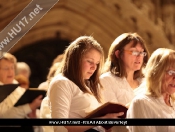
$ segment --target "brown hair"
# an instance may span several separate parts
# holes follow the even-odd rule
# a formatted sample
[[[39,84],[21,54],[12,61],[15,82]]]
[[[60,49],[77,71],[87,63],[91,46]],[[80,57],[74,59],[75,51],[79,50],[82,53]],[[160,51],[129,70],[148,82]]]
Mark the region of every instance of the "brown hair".
[[[149,53],[148,51],[145,43],[141,36],[140,36],[136,33],[124,33],[122,34],[114,40],[109,49],[108,56],[107,60],[106,60],[103,72],[107,72],[109,71],[115,75],[119,77],[126,77],[127,75],[126,71],[125,70],[123,62],[121,58],[121,57],[123,53],[124,47],[131,42],[133,42],[133,47],[137,45],[138,44],[140,44],[144,50],[147,54],[148,55],[144,57],[143,64],[141,68],[141,70],[135,71],[134,75],[134,79],[138,78],[139,77],[143,76],[142,72],[142,68],[145,67],[145,66],[147,62],[149,57]],[[120,51],[118,56],[120,57],[116,58],[115,51],[119,50]]]
[[[20,74],[15,76],[15,80],[19,82],[18,83],[21,85],[19,86],[24,85],[28,85],[29,87],[29,82],[28,78]]]
[[[91,91],[100,103],[101,99],[100,101],[99,85],[102,87],[99,80],[100,73],[103,62],[103,57],[104,55],[102,47],[100,45],[93,37],[89,36],[82,36],[78,38],[69,45],[65,51],[63,59],[61,63],[61,73],[66,77],[76,84],[83,92],[88,93],[90,92],[86,89],[87,85],[89,87]],[[79,69],[82,69],[82,59],[85,53],[92,49],[93,49],[97,50],[101,55],[101,59],[100,62],[97,66],[97,68],[93,75],[92,75],[88,81],[85,81],[82,76],[82,71]],[[59,72],[58,70],[57,72]]]

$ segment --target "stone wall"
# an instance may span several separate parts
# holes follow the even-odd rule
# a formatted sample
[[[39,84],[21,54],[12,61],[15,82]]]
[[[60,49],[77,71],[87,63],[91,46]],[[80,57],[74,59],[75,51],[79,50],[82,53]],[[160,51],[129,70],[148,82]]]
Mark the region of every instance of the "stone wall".
[[[25,47],[40,41],[54,38],[65,39],[71,41],[80,36],[81,35],[92,35],[104,48],[105,54],[107,54],[108,49],[110,45],[115,38],[122,33],[127,32],[137,32],[147,41],[148,47],[151,52],[160,47],[165,47],[174,49],[175,45],[175,7],[174,0],[109,0],[60,0],[19,42],[10,50],[11,53],[15,52]],[[20,1],[22,0],[6,0],[6,2],[0,1],[0,13],[1,11],[0,20],[0,31],[12,20],[31,0]]]

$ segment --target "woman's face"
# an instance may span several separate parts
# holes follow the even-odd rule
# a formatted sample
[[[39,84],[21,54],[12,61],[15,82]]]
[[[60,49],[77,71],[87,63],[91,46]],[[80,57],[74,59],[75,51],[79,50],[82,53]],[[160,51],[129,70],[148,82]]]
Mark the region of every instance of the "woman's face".
[[[82,62],[82,70],[83,78],[85,79],[89,79],[93,74],[97,68],[97,66],[100,62],[101,56],[100,52],[94,49],[92,49],[86,53],[85,54],[83,57]]]
[[[0,61],[0,81],[5,84],[11,84],[13,82],[15,75],[15,68],[14,63],[11,62],[7,60],[3,59]]]
[[[173,94],[175,91],[175,69],[173,68],[169,68],[169,70],[165,71],[165,74],[162,81],[162,87],[161,91],[162,89],[162,94],[165,94],[163,93],[168,94]]]
[[[143,63],[144,55],[145,54],[144,50],[140,44],[139,43],[134,47],[132,47],[133,42],[131,42],[125,46],[124,49],[122,57],[122,61],[123,60],[126,71],[126,72],[130,72],[130,71],[134,72],[135,71],[140,70],[141,67]]]

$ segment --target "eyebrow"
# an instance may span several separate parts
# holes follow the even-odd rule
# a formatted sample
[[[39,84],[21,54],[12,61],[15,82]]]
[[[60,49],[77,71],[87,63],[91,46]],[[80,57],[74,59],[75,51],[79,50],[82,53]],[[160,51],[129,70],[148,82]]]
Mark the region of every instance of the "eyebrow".
[[[134,49],[139,50],[135,47],[131,47],[131,48],[128,49]],[[145,51],[144,50],[143,47],[141,50]]]
[[[93,58],[87,57],[85,57],[94,61],[95,61]],[[100,63],[100,61],[96,62],[99,63]]]

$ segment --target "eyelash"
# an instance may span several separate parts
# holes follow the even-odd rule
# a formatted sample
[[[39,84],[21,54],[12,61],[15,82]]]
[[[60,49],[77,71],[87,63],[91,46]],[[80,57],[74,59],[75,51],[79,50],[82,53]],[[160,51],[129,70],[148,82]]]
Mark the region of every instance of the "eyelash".
[[[88,60],[86,61],[89,62],[91,64],[93,64],[93,62]]]
[[[92,64],[99,65],[94,63],[94,62],[87,60],[90,64]]]

